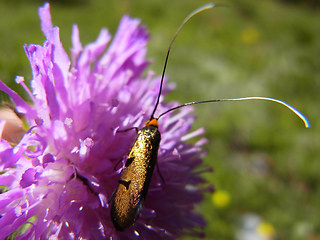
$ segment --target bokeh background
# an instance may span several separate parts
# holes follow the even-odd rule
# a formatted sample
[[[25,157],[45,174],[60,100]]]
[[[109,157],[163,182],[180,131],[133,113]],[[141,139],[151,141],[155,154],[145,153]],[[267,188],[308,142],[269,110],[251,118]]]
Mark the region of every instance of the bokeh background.
[[[285,100],[299,109],[308,117],[312,125],[310,129],[305,129],[301,121],[289,111],[279,105],[268,102],[245,102],[197,105],[195,112],[197,119],[194,128],[205,127],[209,142],[206,148],[209,153],[205,160],[205,165],[213,168],[214,172],[204,173],[204,177],[215,187],[215,194],[207,194],[202,204],[197,207],[208,223],[204,231],[208,239],[237,239],[242,240],[297,239],[320,240],[320,128],[319,124],[320,84],[320,6],[319,0],[258,0],[225,1],[221,0],[217,3],[225,5],[198,15],[186,25],[174,44],[167,72],[170,81],[176,83],[176,88],[166,99],[184,102],[196,100],[250,96],[268,96]],[[208,2],[201,0],[167,0],[155,1],[141,0],[137,1],[123,0],[55,0],[50,2],[53,22],[60,27],[62,41],[66,49],[70,49],[71,24],[78,23],[80,35],[83,45],[94,40],[102,27],[107,27],[114,34],[122,14],[127,14],[140,18],[152,36],[149,45],[148,57],[154,61],[150,68],[160,75],[168,44],[181,21],[192,10]],[[26,80],[31,80],[31,70],[22,46],[26,43],[43,44],[44,38],[41,32],[37,10],[44,1],[12,0],[0,2],[0,78],[19,93],[24,91],[13,81],[16,75],[25,76]],[[0,99],[5,102],[8,98],[2,94]]]

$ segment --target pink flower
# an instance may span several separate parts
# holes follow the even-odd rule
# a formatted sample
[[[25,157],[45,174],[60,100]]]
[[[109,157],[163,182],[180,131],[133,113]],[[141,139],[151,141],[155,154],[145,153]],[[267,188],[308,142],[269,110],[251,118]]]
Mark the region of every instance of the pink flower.
[[[23,86],[30,96],[32,104],[27,103],[16,93],[0,81],[0,89],[10,96],[16,107],[17,112],[24,114],[29,128],[17,144],[13,145],[2,138],[0,144],[0,183],[5,187],[0,195],[0,240],[11,234],[16,234],[16,239],[109,239],[132,239],[139,234],[144,239],[173,239],[184,234],[197,234],[194,228],[203,227],[205,223],[201,217],[193,212],[194,205],[201,201],[202,195],[206,189],[198,187],[205,181],[194,171],[202,162],[201,158],[204,154],[201,147],[206,142],[202,138],[194,146],[185,142],[188,138],[203,134],[201,129],[188,136],[194,117],[189,113],[193,110],[185,107],[177,114],[164,116],[159,122],[159,129],[162,135],[158,156],[158,164],[165,181],[163,185],[157,171],[154,172],[144,207],[136,223],[125,232],[117,232],[111,221],[108,201],[116,187],[121,170],[121,163],[115,171],[118,162],[125,159],[136,136],[135,130],[123,132],[116,131],[135,127],[142,128],[145,121],[149,119],[155,103],[159,88],[160,78],[150,73],[143,77],[143,72],[149,63],[146,59],[146,47],[148,35],[144,27],[139,26],[139,20],[124,16],[121,21],[117,33],[110,44],[111,36],[107,30],[103,29],[95,42],[82,47],[77,26],[73,26],[71,57],[71,61],[60,42],[59,28],[52,26],[48,3],[39,9],[42,31],[47,39],[43,45],[25,45],[25,50],[31,64],[33,75],[31,82],[32,92],[27,88],[22,77],[17,77],[16,81]],[[161,103],[157,112],[162,113],[177,104]],[[1,134],[4,128],[4,121],[0,121]],[[169,92],[167,87],[164,92]]]

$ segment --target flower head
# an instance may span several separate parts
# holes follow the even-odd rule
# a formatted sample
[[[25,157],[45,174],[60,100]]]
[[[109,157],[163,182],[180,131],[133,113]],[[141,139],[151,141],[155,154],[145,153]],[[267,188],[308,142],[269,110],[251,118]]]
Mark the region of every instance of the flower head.
[[[135,127],[142,128],[145,121],[149,119],[158,93],[160,78],[149,73],[143,78],[143,73],[149,63],[146,59],[146,45],[149,37],[144,27],[139,26],[139,20],[124,16],[112,41],[109,33],[105,28],[101,31],[96,41],[82,48],[77,26],[73,26],[71,58],[69,58],[60,41],[59,28],[52,25],[48,3],[39,9],[41,27],[46,39],[43,45],[25,45],[25,50],[32,69],[31,92],[25,85],[22,77],[17,77],[16,81],[25,88],[31,99],[32,104],[27,103],[16,93],[0,81],[0,89],[8,94],[15,105],[15,110],[24,115],[29,126],[19,143],[13,144],[2,138],[0,144],[0,180],[3,192],[0,196],[0,240],[14,233],[18,239],[47,239],[51,238],[68,239],[106,239],[132,239],[134,235],[141,235],[145,239],[173,239],[185,233],[195,233],[193,228],[205,226],[202,218],[192,211],[194,205],[200,201],[205,190],[197,187],[205,181],[193,170],[202,163],[201,158],[204,154],[200,147],[206,142],[202,139],[192,145],[185,142],[188,138],[203,134],[201,129],[191,134],[187,134],[194,119],[190,114],[192,108],[185,108],[175,115],[161,117],[159,129],[162,135],[158,156],[158,164],[165,181],[163,185],[157,171],[154,172],[144,207],[135,224],[125,232],[117,232],[111,222],[108,202],[118,182],[121,169],[114,170],[120,160],[124,161],[136,135],[135,131],[116,131]],[[160,103],[158,110],[160,114],[174,105],[174,103]],[[4,131],[4,121],[0,121],[0,133]],[[168,86],[163,92],[169,92]]]

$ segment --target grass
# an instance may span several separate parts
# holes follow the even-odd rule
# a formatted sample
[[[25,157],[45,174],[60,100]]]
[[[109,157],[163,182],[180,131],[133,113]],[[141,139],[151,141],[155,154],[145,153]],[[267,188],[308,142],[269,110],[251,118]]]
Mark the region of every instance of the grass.
[[[197,119],[195,127],[205,126],[209,154],[205,160],[206,164],[213,167],[215,171],[204,175],[217,191],[224,191],[230,195],[230,203],[222,209],[213,204],[211,194],[206,195],[203,203],[198,208],[208,222],[205,232],[208,239],[235,239],[236,232],[241,228],[242,218],[245,214],[252,213],[274,226],[276,239],[320,239],[319,197],[320,193],[320,160],[319,114],[320,40],[319,8],[311,7],[302,2],[288,3],[268,0],[254,1],[245,0],[227,2],[228,7],[219,7],[195,17],[182,31],[174,45],[167,72],[171,82],[176,82],[177,89],[169,95],[167,99],[185,102],[194,100],[261,95],[279,98],[295,106],[308,117],[312,125],[311,129],[305,129],[299,119],[282,107],[275,104],[259,102],[235,103],[227,103],[197,106],[196,111]],[[131,1],[127,0],[113,1],[68,1],[63,4],[56,1],[50,5],[54,24],[60,27],[62,41],[66,49],[70,48],[70,37],[72,24],[77,23],[80,29],[80,34],[83,44],[93,41],[102,27],[107,27],[114,32],[122,15],[126,13],[142,19],[152,36],[149,46],[149,57],[153,59],[152,70],[160,74],[166,50],[170,40],[177,27],[185,16],[192,10],[207,2],[189,0],[179,1]],[[44,38],[40,31],[37,9],[41,4],[37,1],[0,1],[0,13],[2,20],[0,24],[0,78],[21,94],[22,92],[13,81],[16,75],[21,75],[31,80],[31,71],[22,47],[24,43],[33,43],[42,44]]]

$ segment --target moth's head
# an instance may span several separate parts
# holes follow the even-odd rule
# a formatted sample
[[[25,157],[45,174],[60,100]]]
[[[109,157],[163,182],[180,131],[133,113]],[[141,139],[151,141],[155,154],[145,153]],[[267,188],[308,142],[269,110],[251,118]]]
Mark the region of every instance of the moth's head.
[[[155,118],[153,118],[149,120],[145,123],[145,126],[153,126],[157,128],[158,128],[158,120]]]

